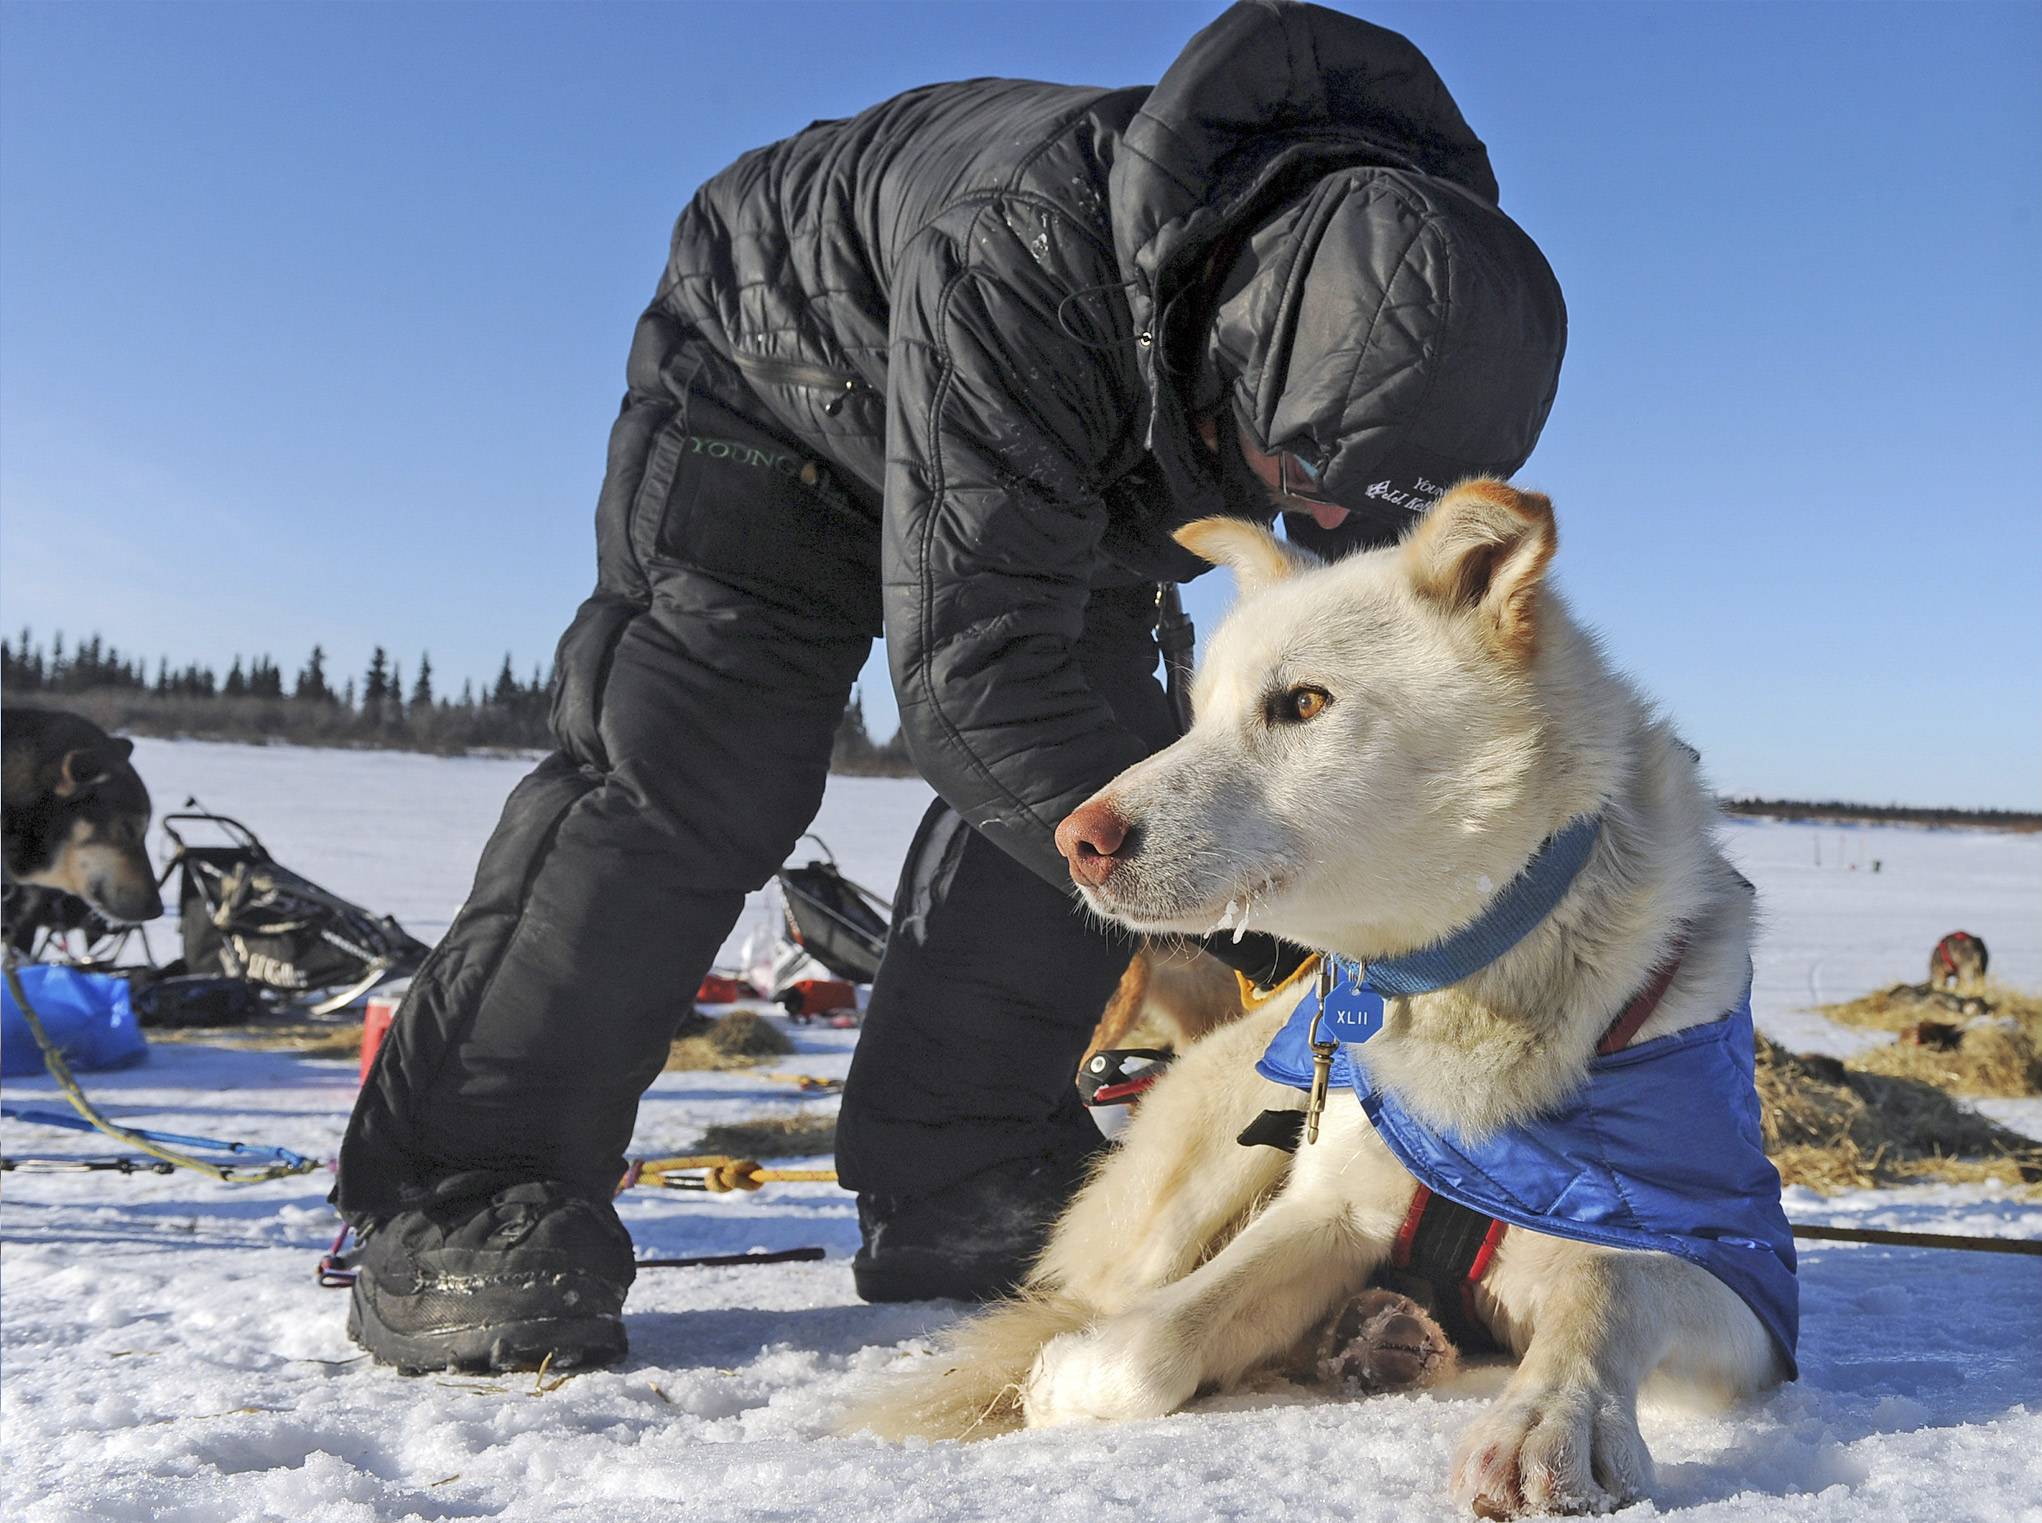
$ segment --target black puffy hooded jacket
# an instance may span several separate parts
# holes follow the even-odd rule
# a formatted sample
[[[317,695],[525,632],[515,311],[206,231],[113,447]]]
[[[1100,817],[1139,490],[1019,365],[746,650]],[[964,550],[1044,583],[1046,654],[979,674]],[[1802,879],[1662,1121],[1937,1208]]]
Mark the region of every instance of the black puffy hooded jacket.
[[[1229,507],[1194,420],[1226,403],[1263,444],[1311,459],[1335,500],[1360,502],[1475,472],[1510,473],[1529,453],[1551,401],[1565,326],[1556,285],[1530,241],[1500,214],[1486,153],[1425,58],[1401,36],[1317,6],[1242,0],[1196,36],[1156,87],[1107,90],[988,79],[923,88],[749,154],[705,185],[677,223],[665,278],[634,356],[633,393],[737,392],[830,463],[881,527],[886,633],[905,735],[928,780],[976,827],[1057,882],[1064,878],[1050,838],[1061,816],[1147,750],[1090,691],[1071,654],[1092,588],[1192,577],[1202,568],[1168,538],[1173,527]],[[657,419],[613,447],[656,451]]]

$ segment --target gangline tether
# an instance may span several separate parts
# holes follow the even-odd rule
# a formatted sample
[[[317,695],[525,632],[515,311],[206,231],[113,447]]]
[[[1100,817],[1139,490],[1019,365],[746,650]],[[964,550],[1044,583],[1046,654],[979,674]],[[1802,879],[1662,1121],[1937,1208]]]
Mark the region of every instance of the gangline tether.
[[[4,978],[43,1057],[47,1068],[82,1121],[75,1121],[58,1113],[27,1112],[10,1107],[4,1112],[12,1118],[99,1132],[136,1151],[173,1167],[187,1169],[226,1184],[250,1184],[314,1172],[324,1165],[287,1149],[127,1128],[108,1119],[83,1092],[57,1044],[49,1036],[18,975],[15,953],[9,948],[4,965]],[[194,1147],[240,1158],[269,1160],[252,1167],[195,1157],[185,1150]]]

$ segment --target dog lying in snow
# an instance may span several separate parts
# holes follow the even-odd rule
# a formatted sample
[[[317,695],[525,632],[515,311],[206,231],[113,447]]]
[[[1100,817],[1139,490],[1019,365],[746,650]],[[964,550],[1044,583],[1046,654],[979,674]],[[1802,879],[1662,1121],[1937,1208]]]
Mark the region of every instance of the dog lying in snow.
[[[1645,1494],[1652,1476],[1635,1400],[1650,1373],[1733,1398],[1792,1376],[1796,1309],[1791,1241],[1758,1140],[1747,1006],[1751,895],[1714,843],[1715,812],[1689,752],[1576,625],[1544,577],[1557,542],[1548,500],[1488,480],[1450,492],[1400,545],[1322,566],[1253,525],[1215,518],[1183,530],[1184,544],[1235,571],[1242,591],[1197,676],[1195,725],[1179,742],[1125,772],[1064,822],[1058,841],[1091,908],[1143,933],[1202,933],[1247,907],[1256,927],[1329,952],[1318,975],[1197,1043],[1163,1075],[1060,1224],[1019,1296],[963,1325],[937,1360],[875,1396],[851,1423],[883,1434],[945,1436],[1169,1414],[1194,1396],[1304,1364],[1339,1373],[1341,1340],[1407,1307],[1356,1299],[1418,1267],[1443,1280],[1433,1307],[1517,1357],[1508,1386],[1462,1438],[1450,1484],[1482,1516],[1611,1510]],[[1424,1322],[1401,1378],[1423,1378],[1438,1327]]]

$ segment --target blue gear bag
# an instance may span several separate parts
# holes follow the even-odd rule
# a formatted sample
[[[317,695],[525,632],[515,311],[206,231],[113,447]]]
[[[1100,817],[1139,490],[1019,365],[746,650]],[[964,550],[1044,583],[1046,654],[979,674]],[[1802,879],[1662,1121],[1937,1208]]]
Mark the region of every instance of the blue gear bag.
[[[147,1056],[146,1040],[132,1008],[128,980],[53,963],[18,967],[20,981],[47,1034],[72,1068],[82,1071],[117,1069],[138,1063]],[[39,1074],[46,1070],[43,1054],[5,979],[0,979],[0,1076],[12,1077]]]

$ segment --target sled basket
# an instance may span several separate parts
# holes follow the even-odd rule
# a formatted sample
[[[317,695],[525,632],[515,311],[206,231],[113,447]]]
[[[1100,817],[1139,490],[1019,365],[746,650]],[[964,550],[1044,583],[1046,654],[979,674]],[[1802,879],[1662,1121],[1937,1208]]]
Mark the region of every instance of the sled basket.
[[[787,937],[833,974],[856,983],[869,984],[876,975],[886,944],[891,903],[843,876],[827,846],[814,836],[805,836],[823,851],[825,860],[813,860],[801,866],[784,868],[776,875],[781,886]]]
[[[383,981],[413,973],[429,949],[388,916],[379,918],[276,862],[252,831],[232,818],[203,811],[167,815],[161,823],[176,850],[166,873],[179,876],[177,899],[185,966],[188,974],[244,979],[304,1004],[313,1014],[326,1014],[343,1006]],[[221,845],[190,845],[179,828],[203,823],[228,839]]]

